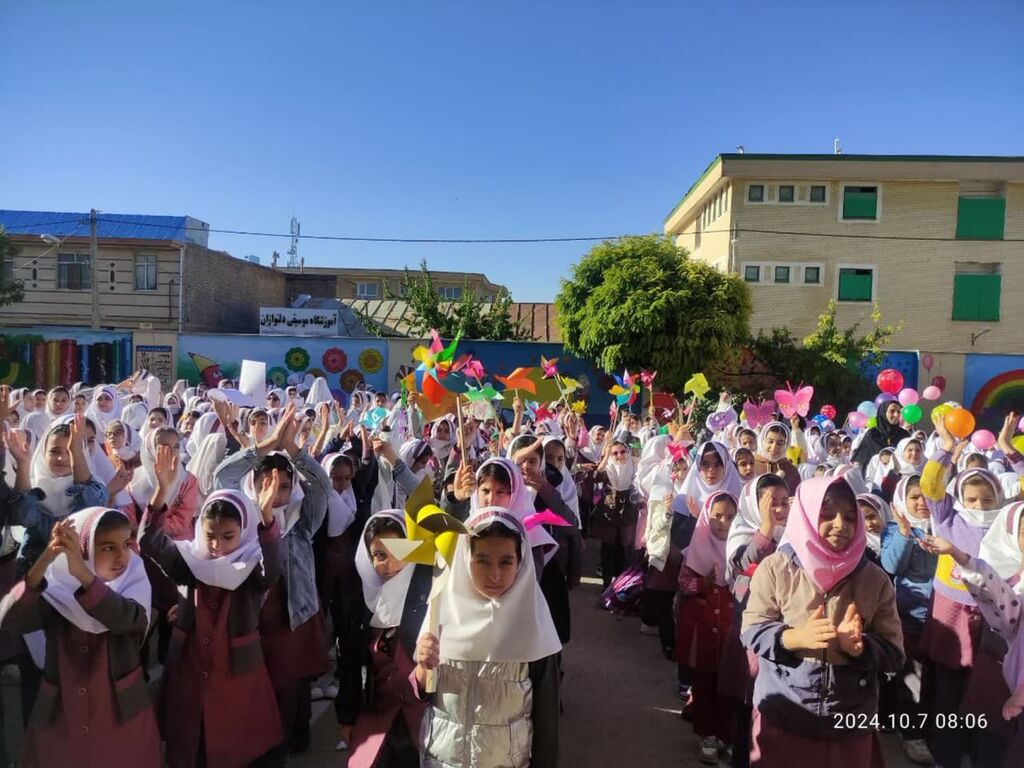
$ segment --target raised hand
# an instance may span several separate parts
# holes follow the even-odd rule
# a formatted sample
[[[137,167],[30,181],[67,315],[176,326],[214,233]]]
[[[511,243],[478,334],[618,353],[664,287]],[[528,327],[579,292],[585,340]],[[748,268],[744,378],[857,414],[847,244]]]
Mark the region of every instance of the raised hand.
[[[23,463],[27,464],[31,459],[31,453],[28,442],[28,431],[17,429],[11,429],[7,435],[7,445],[8,449],[15,461],[16,465],[20,466]]]
[[[944,419],[938,419],[935,425],[936,431],[940,437],[943,450],[951,455],[956,445],[956,438],[949,432],[944,423]]]
[[[906,517],[893,506],[891,511],[894,519],[898,526],[901,535],[908,538],[912,536],[912,527]]]
[[[84,588],[91,586],[94,576],[85,563],[82,553],[80,537],[69,518],[58,522],[54,530],[60,538],[62,550],[67,558],[69,573],[79,581]]]
[[[269,525],[273,518],[273,513],[274,501],[280,487],[280,471],[275,468],[262,476],[262,483],[258,493],[258,499],[262,518],[265,525]]]
[[[997,439],[998,446],[1003,453],[1007,455],[1017,452],[1012,443],[1012,439],[1016,431],[1019,420],[1019,416],[1015,411],[1010,411],[1005,418]]]
[[[475,488],[475,473],[472,466],[464,460],[459,466],[456,472],[453,491],[455,498],[461,501],[465,501],[471,498]]]
[[[792,651],[805,650],[824,650],[828,648],[831,641],[837,637],[837,632],[831,620],[824,616],[824,606],[821,605],[813,612],[806,623],[800,626],[784,631],[782,637],[782,642],[785,648]]]
[[[842,620],[836,629],[836,635],[841,649],[848,655],[857,658],[864,652],[863,629],[863,621],[857,609],[855,604],[851,603],[848,607]]]

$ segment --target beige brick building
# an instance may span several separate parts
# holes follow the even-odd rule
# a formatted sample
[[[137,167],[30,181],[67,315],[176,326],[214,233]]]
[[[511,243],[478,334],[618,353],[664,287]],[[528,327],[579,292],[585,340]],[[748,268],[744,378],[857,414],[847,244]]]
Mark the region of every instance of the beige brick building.
[[[1024,157],[801,155],[723,154],[716,158],[665,220],[664,231],[696,258],[743,277],[751,289],[754,305],[752,330],[786,325],[798,338],[811,331],[830,298],[837,301],[839,321],[845,326],[868,318],[876,301],[886,323],[904,322],[904,329],[893,342],[893,348],[927,350],[937,353],[1016,353],[1022,350],[1024,315],[1018,298],[1024,294]]]
[[[312,287],[309,291],[310,295],[348,300],[359,300],[375,301],[388,299],[389,293],[399,297],[404,270],[363,268],[305,267],[300,268],[284,268],[280,270],[289,275],[289,285],[301,287],[304,281],[319,282],[315,293]],[[460,299],[464,290],[471,290],[485,301],[490,301],[506,288],[491,282],[484,274],[429,270],[432,282],[442,299],[452,301]],[[414,268],[410,270],[415,278],[419,270]],[[326,284],[329,296],[322,296]]]

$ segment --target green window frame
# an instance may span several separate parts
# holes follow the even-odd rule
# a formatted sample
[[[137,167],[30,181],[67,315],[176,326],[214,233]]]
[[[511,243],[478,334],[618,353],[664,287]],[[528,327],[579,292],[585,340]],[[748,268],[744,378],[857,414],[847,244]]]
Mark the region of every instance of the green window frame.
[[[978,274],[970,273],[968,274],[955,274],[954,281],[952,319],[958,321],[996,321],[1000,320],[1001,274]]]
[[[1000,240],[1004,239],[1006,211],[1006,200],[1002,197],[959,197],[958,204],[956,234],[956,239]]]
[[[869,268],[850,268],[839,268],[838,301],[851,302],[871,302],[873,298],[873,286],[874,270]]]
[[[860,220],[867,221],[878,220],[878,186],[848,186],[843,188],[843,220]]]

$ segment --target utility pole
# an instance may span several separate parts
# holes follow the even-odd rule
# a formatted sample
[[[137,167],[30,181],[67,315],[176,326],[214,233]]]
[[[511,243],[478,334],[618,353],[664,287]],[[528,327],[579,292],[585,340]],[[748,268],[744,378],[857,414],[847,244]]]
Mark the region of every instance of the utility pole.
[[[91,282],[92,317],[92,330],[98,330],[100,326],[99,299],[98,284],[98,270],[97,266],[98,258],[97,227],[97,209],[91,209],[90,214],[90,260]]]

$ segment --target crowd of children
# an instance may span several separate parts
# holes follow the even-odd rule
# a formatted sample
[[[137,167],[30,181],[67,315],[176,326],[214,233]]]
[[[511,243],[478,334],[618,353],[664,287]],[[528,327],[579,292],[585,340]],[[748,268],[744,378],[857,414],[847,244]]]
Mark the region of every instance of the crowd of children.
[[[272,389],[263,404],[245,403],[229,381],[214,389],[178,382],[170,392],[144,372],[116,385],[11,391],[0,387],[3,475],[0,484],[0,664],[18,667],[24,723],[19,755],[0,740],[0,765],[277,766],[309,748],[313,700],[333,700],[339,749],[353,766],[476,768],[558,765],[563,651],[573,636],[569,592],[581,582],[584,537],[595,540],[605,608],[640,611],[642,632],[658,635],[704,763],[768,767],[800,761],[823,766],[884,765],[878,732],[899,732],[907,758],[921,765],[959,766],[965,754],[976,768],[1024,765],[1024,637],[1018,632],[1024,563],[1023,458],[1012,445],[1018,416],[1008,414],[996,446],[983,452],[949,434],[940,420],[930,436],[901,421],[899,408],[882,407],[876,427],[860,432],[798,417],[754,425],[737,418],[659,425],[625,411],[609,427],[591,426],[562,403],[537,420],[516,399],[512,417],[425,419],[420,396],[355,391],[343,408],[318,379],[310,389]],[[434,503],[465,525],[446,570],[401,559],[417,504]],[[718,415],[733,407],[723,394]]]

